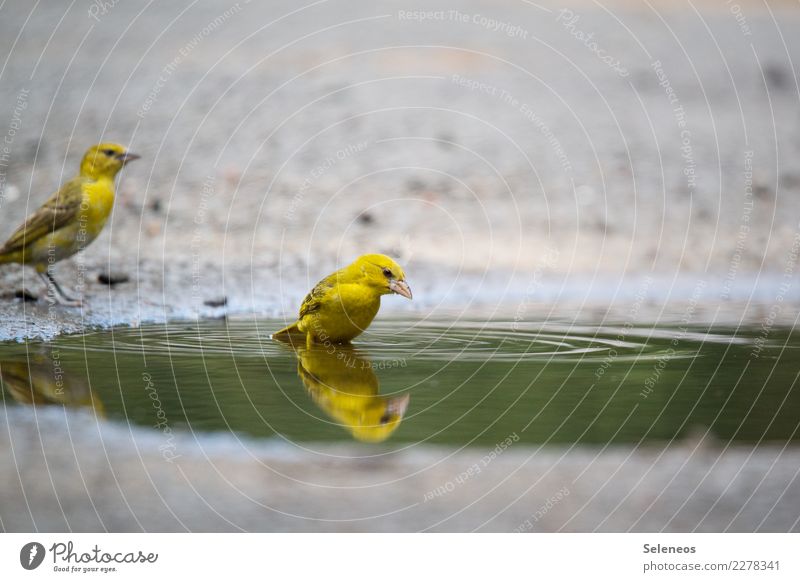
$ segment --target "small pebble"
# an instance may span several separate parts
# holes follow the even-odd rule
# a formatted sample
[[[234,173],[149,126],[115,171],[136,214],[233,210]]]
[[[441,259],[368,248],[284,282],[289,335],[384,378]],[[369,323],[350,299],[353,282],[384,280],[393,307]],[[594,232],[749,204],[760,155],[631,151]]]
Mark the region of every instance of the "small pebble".
[[[764,70],[764,75],[767,82],[770,87],[776,89],[786,89],[790,87],[790,83],[791,77],[790,72],[779,65],[773,64],[765,66]]]
[[[425,183],[420,180],[416,179],[412,179],[407,182],[406,187],[409,191],[418,192],[425,189],[426,187]]]
[[[228,301],[227,297],[217,297],[219,298],[214,298],[203,301],[205,305],[211,307],[223,307],[227,305]]]
[[[24,289],[19,289],[15,291],[14,296],[15,298],[20,299],[24,302],[36,302],[38,299],[38,297],[27,290],[23,288]]]
[[[373,215],[367,212],[363,212],[358,216],[357,220],[361,223],[366,225],[371,224],[375,221]]]
[[[119,284],[128,282],[130,280],[129,276],[125,273],[117,271],[103,271],[98,276],[98,282],[111,286]]]
[[[765,185],[759,184],[753,184],[753,191],[754,195],[758,198],[768,198],[772,196],[773,190],[769,187]]]

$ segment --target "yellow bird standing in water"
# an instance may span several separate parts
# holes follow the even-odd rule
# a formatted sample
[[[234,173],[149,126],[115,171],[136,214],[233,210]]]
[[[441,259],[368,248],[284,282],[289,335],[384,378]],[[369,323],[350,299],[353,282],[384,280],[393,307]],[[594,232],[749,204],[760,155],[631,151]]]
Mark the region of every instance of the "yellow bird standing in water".
[[[60,303],[75,306],[82,304],[80,300],[72,299],[63,292],[50,271],[55,263],[71,256],[85,248],[101,233],[112,210],[115,197],[114,181],[117,174],[128,162],[140,158],[122,146],[114,143],[101,143],[90,148],[83,157],[78,175],[67,182],[18,228],[0,248],[0,263],[17,263],[34,266],[46,285],[53,288]]]
[[[350,265],[326,277],[317,284],[305,298],[300,309],[298,321],[272,335],[273,339],[289,341],[295,336],[305,337],[307,344],[320,343],[346,343],[361,334],[370,324],[378,312],[382,295],[393,293],[412,299],[412,294],[401,267],[387,255],[369,254],[360,257]]]

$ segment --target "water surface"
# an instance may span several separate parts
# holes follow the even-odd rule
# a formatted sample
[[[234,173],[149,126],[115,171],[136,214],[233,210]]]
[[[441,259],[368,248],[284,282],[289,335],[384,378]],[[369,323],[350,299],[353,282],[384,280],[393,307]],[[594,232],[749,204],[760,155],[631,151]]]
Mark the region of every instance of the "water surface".
[[[798,437],[800,394],[794,387],[800,368],[800,337],[788,330],[772,329],[766,337],[761,329],[601,326],[548,322],[399,320],[381,319],[351,347],[294,348],[269,340],[269,333],[282,325],[274,320],[214,321],[118,328],[62,337],[52,342],[0,344],[0,368],[5,406],[72,406],[94,411],[98,416],[163,431],[221,431],[300,442],[359,441],[401,447],[408,443],[493,446],[507,439],[534,444],[597,444],[666,441],[703,433],[725,442],[795,441]]]

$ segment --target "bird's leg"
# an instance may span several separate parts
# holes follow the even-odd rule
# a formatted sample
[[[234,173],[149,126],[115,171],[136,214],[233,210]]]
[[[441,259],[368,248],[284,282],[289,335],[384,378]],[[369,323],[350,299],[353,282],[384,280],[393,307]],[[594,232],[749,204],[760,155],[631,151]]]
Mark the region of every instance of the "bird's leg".
[[[82,305],[82,300],[70,297],[63,290],[48,270],[38,273],[47,286],[55,291],[54,296],[57,302],[62,305],[69,306],[78,307]]]

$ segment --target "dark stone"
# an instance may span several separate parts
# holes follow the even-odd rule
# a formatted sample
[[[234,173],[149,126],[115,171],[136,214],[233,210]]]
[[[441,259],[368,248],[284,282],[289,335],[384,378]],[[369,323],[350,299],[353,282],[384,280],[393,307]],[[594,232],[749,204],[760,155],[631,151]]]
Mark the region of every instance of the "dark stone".
[[[368,225],[374,223],[374,218],[372,214],[367,212],[362,212],[357,218],[357,219],[361,224]]]
[[[412,179],[407,182],[406,186],[409,191],[414,192],[419,192],[426,189],[425,183],[420,180],[416,179]]]
[[[796,189],[800,188],[800,175],[790,173],[781,175],[780,180],[781,185],[789,189]]]
[[[759,184],[753,184],[753,192],[756,198],[768,198],[772,196],[773,192],[771,188],[765,185]]]
[[[29,302],[36,302],[38,299],[38,297],[27,290],[23,288],[24,289],[19,289],[14,292],[14,297],[21,300],[26,303]]]
[[[119,284],[128,282],[131,278],[125,273],[117,271],[102,271],[98,276],[98,282],[111,286]]]
[[[228,301],[227,297],[221,297],[209,299],[204,301],[204,305],[211,307],[223,307],[227,305]]]
[[[781,66],[776,64],[769,64],[764,69],[764,75],[768,85],[771,88],[779,90],[784,90],[790,87],[790,77],[791,73]]]

